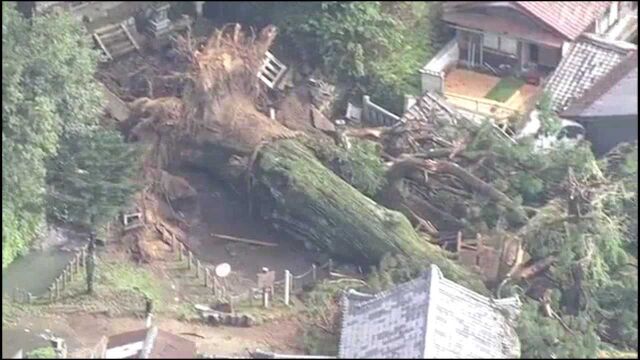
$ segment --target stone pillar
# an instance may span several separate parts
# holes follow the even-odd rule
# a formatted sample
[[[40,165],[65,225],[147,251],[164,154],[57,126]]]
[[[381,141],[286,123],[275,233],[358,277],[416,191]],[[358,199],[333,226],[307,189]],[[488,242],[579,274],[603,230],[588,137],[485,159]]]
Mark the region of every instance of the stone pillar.
[[[203,14],[203,6],[205,2],[206,1],[193,1],[197,17],[201,17]]]
[[[290,279],[291,275],[289,270],[285,270],[284,275],[285,275],[284,282],[284,302],[288,307],[290,300]]]
[[[312,279],[314,283],[317,281],[317,269],[315,264],[312,264]]]
[[[263,302],[263,307],[265,308],[269,308],[269,290],[266,286],[265,288],[263,288],[262,298]]]

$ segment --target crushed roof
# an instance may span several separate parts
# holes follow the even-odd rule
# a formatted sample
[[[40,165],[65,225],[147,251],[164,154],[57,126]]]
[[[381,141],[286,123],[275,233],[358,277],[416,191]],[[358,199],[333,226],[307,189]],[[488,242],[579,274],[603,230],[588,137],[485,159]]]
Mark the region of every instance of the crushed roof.
[[[598,18],[603,15],[607,8],[611,5],[611,1],[516,1],[517,4],[539,20],[571,40],[575,40],[580,35]]]
[[[568,117],[601,117],[612,116],[637,115],[638,99],[638,52],[635,50],[604,76],[600,78],[597,82],[578,99],[573,102],[561,115]]]
[[[397,286],[389,291],[374,295],[368,295],[350,291],[343,296],[343,315],[339,354],[341,358],[503,358],[520,357],[520,347],[518,338],[513,327],[520,310],[520,302],[517,297],[495,300],[485,297],[444,278],[437,266],[433,265],[421,277]]]
[[[601,78],[622,61],[628,54],[637,49],[634,44],[608,41],[593,35],[585,35],[573,44],[569,52],[561,61],[543,88],[551,96],[551,106],[553,110],[560,112],[566,109],[574,100],[579,98]]]

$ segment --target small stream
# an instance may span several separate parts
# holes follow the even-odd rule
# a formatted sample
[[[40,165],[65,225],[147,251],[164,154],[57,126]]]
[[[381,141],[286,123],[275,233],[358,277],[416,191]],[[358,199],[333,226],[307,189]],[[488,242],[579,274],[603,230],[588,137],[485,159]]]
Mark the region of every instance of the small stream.
[[[35,296],[45,295],[50,285],[60,274],[74,256],[73,250],[80,247],[86,243],[86,237],[72,230],[51,226],[46,236],[39,240],[39,249],[33,249],[25,255],[16,259],[6,268],[2,272],[2,296],[12,296],[15,288],[23,289]]]

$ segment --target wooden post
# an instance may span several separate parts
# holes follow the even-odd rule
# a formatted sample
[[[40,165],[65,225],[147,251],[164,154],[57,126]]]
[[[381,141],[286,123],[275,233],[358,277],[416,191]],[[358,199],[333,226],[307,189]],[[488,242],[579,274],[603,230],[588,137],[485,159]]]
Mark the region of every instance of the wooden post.
[[[56,287],[55,285],[56,291],[56,298],[57,300],[60,296],[61,286],[60,282],[60,278],[58,277],[55,281]]]
[[[250,287],[248,291],[248,296],[249,294],[248,301],[249,305],[252,306],[253,306],[253,300],[254,295],[253,288]]]
[[[78,273],[79,273],[80,269],[80,261],[81,263],[80,253],[76,253],[75,258],[75,272]]]
[[[204,273],[204,287],[207,288],[208,286],[208,279],[210,275],[210,272],[208,268],[205,268]]]
[[[285,278],[284,279],[284,301],[285,305],[289,306],[290,296],[290,271],[285,269],[284,274]]]
[[[199,260],[196,259],[195,262],[196,267],[195,268],[195,272],[196,278],[199,278],[201,264]]]
[[[55,284],[53,284],[49,286],[49,301],[52,303],[55,297]]]
[[[189,250],[187,250],[188,260],[187,258],[188,264],[188,269],[190,270],[192,266],[193,255],[191,251]]]
[[[183,244],[180,242],[178,245],[178,250],[179,248],[178,255],[178,260],[181,261],[183,260]]]
[[[215,295],[216,295],[217,291],[217,278],[215,274],[212,274],[212,294]]]
[[[312,279],[314,283],[317,281],[317,269],[315,264],[312,264]]]
[[[170,241],[171,252],[174,252],[175,250],[175,236],[172,232],[171,234]]]

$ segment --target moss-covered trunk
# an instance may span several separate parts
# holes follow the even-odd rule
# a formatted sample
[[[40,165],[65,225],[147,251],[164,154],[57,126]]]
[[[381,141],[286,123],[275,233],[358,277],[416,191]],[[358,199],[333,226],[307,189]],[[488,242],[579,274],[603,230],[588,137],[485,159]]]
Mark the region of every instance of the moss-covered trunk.
[[[407,218],[399,212],[387,209],[365,196],[320,163],[311,150],[296,140],[289,139],[273,142],[262,149],[253,166],[254,182],[252,189],[255,200],[259,201],[262,212],[275,226],[302,241],[310,241],[319,248],[335,256],[362,264],[377,265],[385,254],[401,254],[438,265],[447,277],[482,292],[484,287],[477,277],[448,258],[440,248],[430,244],[416,233]]]

